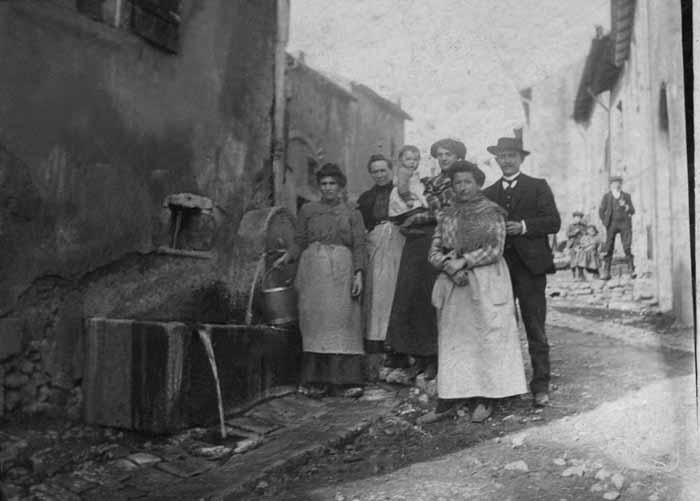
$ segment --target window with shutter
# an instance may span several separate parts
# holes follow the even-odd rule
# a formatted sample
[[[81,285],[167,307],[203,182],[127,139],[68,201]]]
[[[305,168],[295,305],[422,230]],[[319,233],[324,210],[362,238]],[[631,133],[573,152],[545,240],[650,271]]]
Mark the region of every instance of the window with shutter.
[[[180,48],[180,0],[131,0],[132,7],[131,12],[131,29],[135,33],[156,46],[173,53],[177,53]]]
[[[76,0],[76,9],[81,13],[95,20],[99,21],[103,21],[103,6],[104,0]]]

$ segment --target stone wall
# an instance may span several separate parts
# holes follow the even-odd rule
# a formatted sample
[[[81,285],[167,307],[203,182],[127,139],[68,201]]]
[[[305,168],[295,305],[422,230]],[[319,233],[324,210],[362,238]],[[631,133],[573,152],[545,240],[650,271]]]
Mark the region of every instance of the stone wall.
[[[348,192],[351,199],[355,199],[363,192],[372,186],[373,182],[367,171],[367,162],[372,154],[382,154],[393,160],[398,150],[404,143],[404,118],[380,104],[365,92],[357,91],[353,93],[357,98],[357,123],[355,127],[354,162],[348,169]]]
[[[563,223],[557,238],[560,242],[566,240],[566,230],[574,211],[583,211],[587,223],[595,225],[602,231],[598,215],[598,206],[606,188],[607,168],[605,160],[605,139],[607,135],[608,121],[603,109],[597,104],[591,123],[578,125],[572,119],[577,88],[583,70],[584,60],[579,60],[548,78],[530,87],[530,98],[528,102],[529,116],[524,133],[524,141],[531,154],[524,169],[535,176],[544,177],[550,183]]]
[[[82,400],[82,391],[70,381],[54,381],[53,376],[52,352],[50,344],[47,339],[32,341],[25,346],[21,344],[22,322],[15,318],[0,319],[0,332],[4,340],[0,355],[0,417],[7,413],[18,411],[33,413],[41,411],[50,411],[60,407],[67,411],[70,417],[79,418]]]
[[[298,196],[310,200],[316,200],[319,196],[313,171],[314,167],[307,162],[309,158],[314,159],[317,167],[327,162],[337,163],[347,171],[354,163],[355,98],[351,92],[299,60],[291,58],[287,70],[287,82],[289,95],[287,107],[288,115],[288,146],[287,163],[292,170],[287,174],[294,177],[294,186],[289,185],[288,197],[292,198]],[[287,203],[289,207],[296,205]]]
[[[596,96],[591,119],[587,124],[577,124],[570,118],[582,65],[575,65],[533,86],[530,107],[530,122],[525,131],[525,142],[533,151],[532,160],[536,174],[549,179],[563,217],[562,238],[574,210],[583,210],[588,221],[601,226],[596,211],[612,173],[624,177],[623,189],[631,194],[637,212],[633,219],[633,252],[639,274],[651,279],[660,308],[674,313],[681,322],[689,325],[693,322],[691,285],[689,213],[680,5],[672,1],[637,1],[629,57],[614,88]],[[618,238],[617,253],[622,252]]]
[[[404,122],[406,115],[400,111],[399,106],[385,100],[364,86],[334,75],[325,74],[305,64],[302,57],[290,57],[287,71],[289,96],[288,107],[288,163],[292,170],[287,174],[295,176],[296,190],[288,189],[287,198],[293,198],[297,195],[307,199],[318,199],[312,167],[307,164],[307,159],[313,159],[318,167],[326,162],[338,163],[345,171],[348,179],[347,188],[348,199],[352,202],[364,191],[371,187],[373,183],[366,169],[367,161],[372,154],[383,154],[392,159],[404,142]]]
[[[646,0],[637,4],[629,57],[621,77],[610,96],[611,171],[619,173],[625,177],[624,189],[632,193],[638,211],[634,219],[633,250],[642,270],[652,275],[657,283],[656,293],[662,310],[672,310],[681,321],[689,325],[692,321],[689,213],[685,127],[685,114],[680,5],[674,2]]]
[[[214,290],[215,318],[227,317],[228,302],[216,284],[225,279],[236,256],[236,228],[245,210],[271,204],[271,142],[277,19],[276,1],[182,1],[181,48],[176,54],[164,52],[125,29],[116,28],[81,15],[65,3],[28,0],[0,3],[0,62],[5,78],[0,79],[0,316],[0,353],[9,349],[5,330],[19,326],[20,351],[2,362],[10,383],[4,404],[17,400],[15,390],[28,397],[10,407],[19,408],[36,396],[47,376],[52,387],[73,387],[81,378],[82,322],[86,315],[115,314],[151,318],[163,315],[186,316],[197,310],[197,291]],[[217,259],[205,260],[150,255],[167,234],[171,213],[161,205],[168,194],[189,192],[208,197],[215,204],[216,235],[211,243]]]

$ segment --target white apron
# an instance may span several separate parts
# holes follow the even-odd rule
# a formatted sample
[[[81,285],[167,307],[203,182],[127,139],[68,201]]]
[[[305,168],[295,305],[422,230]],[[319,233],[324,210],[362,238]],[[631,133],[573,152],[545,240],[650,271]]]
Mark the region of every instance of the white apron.
[[[385,341],[393,301],[401,256],[405,238],[400,232],[398,226],[391,223],[386,222],[376,226],[367,236],[368,262],[366,274],[364,298],[366,338],[371,341]]]
[[[466,398],[475,397],[500,398],[527,393],[527,388],[518,330],[516,322],[511,282],[507,265],[502,257],[495,264],[473,268],[468,273],[469,285],[457,287],[444,273],[438,277],[433,290],[433,305],[438,309],[438,365],[437,386],[439,398]]]
[[[299,311],[299,322],[302,338],[303,351],[308,352],[328,354],[364,354],[363,347],[361,317],[361,307],[359,298],[351,298],[353,274],[352,252],[346,247],[338,245],[328,245],[313,242],[302,252],[295,282],[298,293]]]

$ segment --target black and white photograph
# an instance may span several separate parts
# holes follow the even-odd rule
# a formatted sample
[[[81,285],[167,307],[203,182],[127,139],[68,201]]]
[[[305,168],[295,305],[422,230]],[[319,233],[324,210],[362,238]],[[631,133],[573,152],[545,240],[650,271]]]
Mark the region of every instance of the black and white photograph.
[[[357,501],[577,501],[581,500],[694,501],[700,498],[700,409],[696,269],[696,146],[700,140],[693,109],[700,109],[693,62],[700,63],[700,6],[681,0],[0,0],[0,501],[222,500]]]

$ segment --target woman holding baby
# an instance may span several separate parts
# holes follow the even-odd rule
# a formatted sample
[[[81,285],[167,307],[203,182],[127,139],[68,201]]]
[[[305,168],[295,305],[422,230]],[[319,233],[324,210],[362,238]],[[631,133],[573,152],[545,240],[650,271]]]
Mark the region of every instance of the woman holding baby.
[[[433,379],[437,372],[437,329],[436,314],[431,302],[432,289],[437,273],[428,262],[428,253],[436,222],[437,213],[451,203],[451,183],[445,172],[452,164],[466,155],[466,146],[458,140],[442,139],[431,146],[431,155],[437,159],[441,170],[440,174],[432,178],[419,179],[416,170],[420,160],[419,150],[412,146],[405,146],[398,153],[399,164],[396,190],[391,202],[390,219],[398,226],[405,239],[385,341],[386,347],[391,353],[387,365],[391,367],[409,367],[409,356],[415,360],[415,373],[423,372],[426,379]]]

